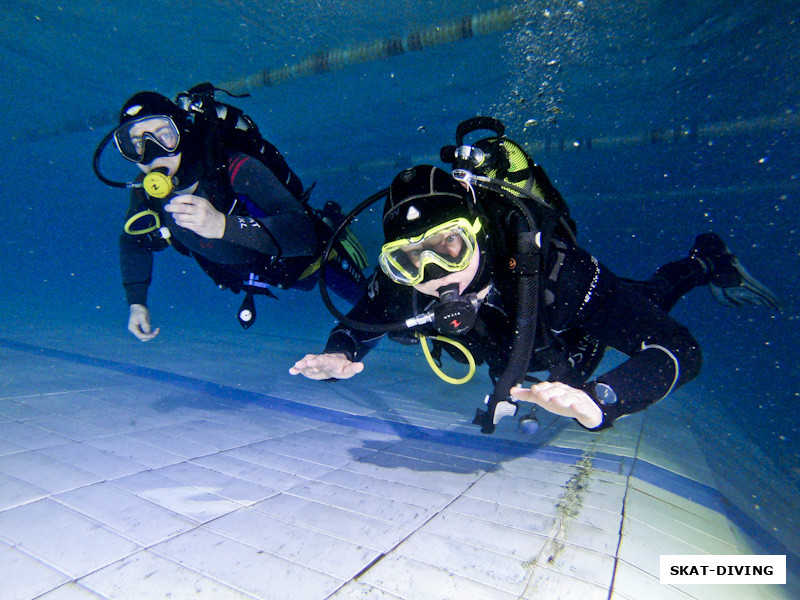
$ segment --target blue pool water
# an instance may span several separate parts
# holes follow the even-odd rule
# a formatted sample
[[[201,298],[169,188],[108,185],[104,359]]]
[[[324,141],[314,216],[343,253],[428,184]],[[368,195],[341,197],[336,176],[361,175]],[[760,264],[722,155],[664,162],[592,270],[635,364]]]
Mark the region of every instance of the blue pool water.
[[[126,193],[103,186],[91,172],[91,156],[122,102],[137,90],[154,89],[170,96],[203,80],[238,83],[256,73],[299,63],[308,57],[379,40],[398,39],[473,15],[512,14],[512,22],[496,30],[453,41],[437,40],[427,48],[358,62],[269,86],[254,86],[237,104],[251,115],[308,185],[316,181],[312,205],[335,199],[348,208],[385,186],[398,171],[417,162],[433,162],[462,119],[488,113],[504,119],[511,138],[525,143],[570,203],[583,245],[623,276],[646,277],[659,265],[686,252],[697,234],[711,229],[723,236],[749,270],[781,296],[784,312],[719,307],[703,289],[681,300],[673,314],[690,328],[704,349],[705,368],[693,385],[775,463],[791,488],[800,483],[800,428],[795,417],[800,399],[800,370],[795,345],[800,336],[797,277],[800,266],[799,198],[800,52],[794,42],[800,10],[793,1],[716,0],[702,3],[600,0],[508,3],[500,1],[382,2],[151,2],[134,11],[128,2],[105,2],[100,12],[92,2],[68,2],[11,2],[0,22],[5,41],[0,52],[5,82],[0,94],[5,112],[0,183],[5,204],[0,241],[0,302],[7,336],[25,340],[28,331],[63,330],[62,344],[78,351],[93,326],[114,332],[120,346],[138,344],[125,331],[127,312],[118,274],[117,239],[126,206]],[[154,344],[172,344],[180,354],[180,330],[236,330],[236,297],[217,291],[189,260],[166,254],[159,257],[150,306],[163,334]],[[320,348],[332,323],[316,293],[278,292],[280,301],[261,299],[259,324],[241,336],[302,331],[312,351]],[[369,214],[355,226],[374,257],[379,241]]]

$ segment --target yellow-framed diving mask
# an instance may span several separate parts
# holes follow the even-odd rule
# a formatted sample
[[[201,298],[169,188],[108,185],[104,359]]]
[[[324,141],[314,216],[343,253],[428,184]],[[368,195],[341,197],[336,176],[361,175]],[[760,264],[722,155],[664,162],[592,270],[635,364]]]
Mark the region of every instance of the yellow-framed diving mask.
[[[396,283],[412,286],[424,281],[425,265],[434,264],[449,272],[457,272],[465,269],[473,258],[477,248],[476,236],[481,229],[481,223],[477,218],[472,222],[463,217],[451,220],[430,229],[421,235],[397,240],[384,244],[379,259],[379,263],[384,273]]]

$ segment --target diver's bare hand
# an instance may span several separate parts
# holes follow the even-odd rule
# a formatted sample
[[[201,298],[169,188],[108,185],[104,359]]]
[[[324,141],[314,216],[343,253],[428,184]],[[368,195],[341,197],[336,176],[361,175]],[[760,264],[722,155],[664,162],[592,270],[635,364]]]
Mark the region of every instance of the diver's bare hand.
[[[149,311],[146,306],[139,304],[132,304],[130,307],[130,312],[128,326],[128,330],[141,341],[145,342],[151,340],[159,334],[160,329],[151,330],[151,320]]]
[[[510,390],[511,396],[520,401],[535,403],[548,411],[557,415],[574,418],[584,426],[591,429],[597,427],[602,423],[603,417],[601,410],[593,400],[583,391],[572,387],[560,382],[542,382],[527,388],[516,386]]]
[[[363,363],[350,361],[344,354],[338,353],[331,353],[327,354],[308,354],[297,362],[289,371],[292,375],[301,374],[310,379],[317,380],[321,380],[334,378],[339,379],[348,379],[361,372],[364,368]]]
[[[165,211],[172,213],[174,219],[177,225],[186,228],[207,239],[221,239],[224,234],[226,224],[225,215],[214,208],[212,204],[205,198],[189,194],[173,197],[165,207]]]

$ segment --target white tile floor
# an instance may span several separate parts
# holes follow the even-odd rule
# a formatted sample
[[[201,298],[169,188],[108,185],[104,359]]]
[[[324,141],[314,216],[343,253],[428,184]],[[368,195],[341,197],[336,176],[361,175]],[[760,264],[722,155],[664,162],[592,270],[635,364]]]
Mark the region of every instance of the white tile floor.
[[[36,339],[0,341],[0,599],[12,600],[184,598],[314,600],[574,599],[775,599],[800,597],[797,554],[788,555],[791,572],[786,586],[663,586],[657,579],[661,554],[773,553],[781,544],[795,549],[800,531],[794,520],[800,504],[761,457],[715,454],[703,429],[721,418],[711,409],[696,423],[699,388],[691,386],[672,399],[597,436],[552,417],[542,417],[542,430],[535,439],[518,433],[512,421],[502,423],[494,436],[483,436],[469,423],[488,381],[476,381],[455,392],[429,374],[420,359],[390,346],[377,354],[362,377],[337,384],[304,381],[285,374],[290,361],[307,350],[308,342],[242,334],[210,340],[187,333],[178,353],[165,344],[135,345],[118,335],[95,331],[77,351],[57,332],[41,332]],[[740,464],[760,460],[759,481],[734,475]],[[203,355],[203,364],[186,359]]]

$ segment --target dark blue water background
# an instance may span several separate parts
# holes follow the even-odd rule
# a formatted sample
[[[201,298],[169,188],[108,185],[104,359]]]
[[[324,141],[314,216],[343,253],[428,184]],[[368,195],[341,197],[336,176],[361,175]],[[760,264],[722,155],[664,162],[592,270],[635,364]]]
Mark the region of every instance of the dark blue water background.
[[[800,430],[797,420],[800,380],[796,345],[800,335],[797,276],[799,268],[798,64],[796,3],[755,1],[679,2],[559,2],[519,4],[511,29],[257,89],[238,104],[253,117],[308,184],[316,181],[313,205],[333,198],[348,208],[384,186],[403,167],[436,160],[440,146],[451,142],[457,122],[479,113],[499,116],[507,122],[510,137],[525,143],[571,204],[583,244],[622,276],[646,278],[658,265],[685,254],[697,233],[712,230],[722,235],[748,268],[781,297],[785,311],[775,315],[763,309],[730,309],[716,304],[705,289],[695,291],[679,303],[673,314],[690,327],[705,351],[705,369],[693,385],[783,469],[790,485],[800,478]],[[108,118],[130,94],[149,87],[170,95],[203,80],[226,81],[298,61],[311,54],[380,38],[402,37],[419,28],[510,5],[500,2],[404,2],[330,3],[153,2],[137,11],[126,3],[105,3],[102,15],[81,1],[74,6],[12,2],[3,26],[4,105],[6,134],[0,145],[3,164],[0,181],[4,203],[0,243],[3,328],[12,336],[34,328],[63,331],[63,341],[79,350],[87,323],[108,331],[113,344],[138,344],[125,330],[127,311],[118,273],[117,240],[127,202],[126,193],[107,188],[95,179],[89,163],[95,146],[111,125]],[[158,257],[150,303],[156,323],[165,330],[158,342],[180,346],[182,329],[236,331],[235,310],[241,298],[217,291],[192,262],[172,252]],[[278,292],[280,301],[259,299],[260,320],[253,330],[238,333],[258,343],[259,331],[307,337],[311,352],[320,348],[332,323],[316,293]],[[355,226],[374,256],[380,241],[369,213]]]

